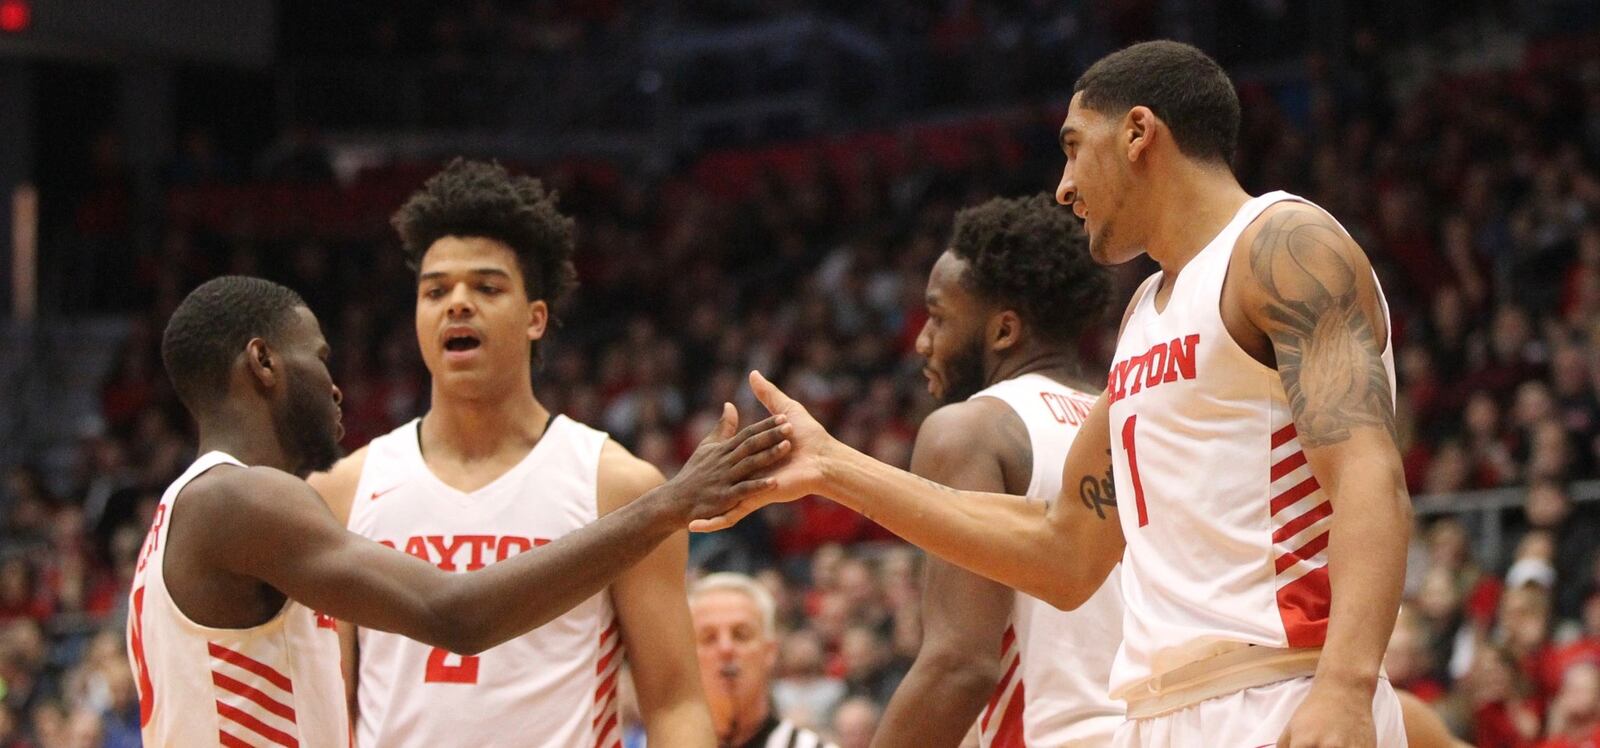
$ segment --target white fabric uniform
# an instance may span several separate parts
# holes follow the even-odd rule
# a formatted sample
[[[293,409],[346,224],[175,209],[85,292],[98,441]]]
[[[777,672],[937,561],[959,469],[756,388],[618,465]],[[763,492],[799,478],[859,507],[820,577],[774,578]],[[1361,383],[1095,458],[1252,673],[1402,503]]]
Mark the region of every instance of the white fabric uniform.
[[[980,723],[980,744],[988,748],[1008,748],[1022,745],[1055,748],[1105,748],[1124,719],[1124,706],[1109,697],[1108,684],[1116,648],[1122,637],[1122,609],[1117,570],[1113,570],[1105,584],[1078,609],[1066,613],[1023,593],[1016,593],[1012,621],[1002,641],[1002,679]],[[1026,496],[1053,501],[1060,495],[1063,469],[1071,445],[1096,398],[1039,374],[1028,374],[994,384],[972,398],[994,398],[1008,405],[1025,423],[1031,444],[1032,475]],[[1020,715],[1023,735],[1014,728]]]
[[[244,466],[229,454],[213,451],[199,457],[163,494],[139,558],[131,590],[127,637],[128,649],[139,697],[143,743],[148,746],[308,746],[343,746],[349,741],[337,636],[332,622],[291,599],[266,623],[245,629],[217,629],[194,623],[177,606],[164,582],[164,556],[168,546],[169,519],[181,492],[194,478],[219,465]]]
[[[1130,719],[1158,715],[1214,697],[1312,674],[1324,642],[1330,601],[1326,550],[1333,508],[1306,464],[1279,373],[1248,355],[1228,333],[1219,311],[1223,283],[1237,237],[1270,205],[1299,197],[1276,191],[1248,201],[1225,228],[1182,269],[1161,312],[1153,306],[1162,273],[1154,274],[1137,292],[1108,377],[1114,473],[1121,520],[1127,542],[1121,577],[1125,606],[1124,641],[1113,670],[1111,695],[1128,701]],[[1214,741],[1140,728],[1144,745],[1260,745],[1244,738]],[[1252,715],[1236,714],[1223,721],[1276,737],[1284,724],[1265,721],[1293,711],[1276,707]],[[1395,384],[1390,343],[1381,353],[1391,393]],[[1380,746],[1403,745],[1403,734],[1388,735],[1380,722]],[[1172,734],[1172,741],[1148,742],[1151,734]],[[1302,692],[1286,688],[1278,691],[1296,699]]]
[[[612,748],[621,744],[617,707],[617,674],[623,654],[609,593],[600,593],[539,628],[475,656],[463,657],[395,634],[363,628],[358,633],[359,658],[357,744],[366,748],[406,746],[531,746]],[[370,442],[348,521],[350,530],[454,572],[468,572],[552,541],[597,520],[597,466],[607,435],[558,415],[533,449],[517,465],[482,488],[467,494],[445,484],[423,463],[416,420]]]

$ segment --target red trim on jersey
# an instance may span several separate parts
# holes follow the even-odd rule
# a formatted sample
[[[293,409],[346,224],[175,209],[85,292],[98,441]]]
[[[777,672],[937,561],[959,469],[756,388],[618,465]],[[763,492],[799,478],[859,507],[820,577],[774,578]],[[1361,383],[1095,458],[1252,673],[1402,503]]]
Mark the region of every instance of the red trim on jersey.
[[[1286,443],[1298,434],[1293,423],[1290,423],[1272,434],[1271,439],[1271,446],[1274,450]]]
[[[1001,646],[1001,659],[1007,656],[1016,639],[1015,631],[1013,626],[1008,626],[1003,635]]]
[[[1292,505],[1311,493],[1319,489],[1320,485],[1314,476],[1310,476],[1298,484],[1275,497],[1271,500],[1270,507],[1271,514],[1275,516],[1284,509]]]
[[[248,743],[238,738],[223,730],[219,730],[219,744],[225,748],[255,748]]]
[[[605,653],[597,663],[596,675],[603,673],[612,660],[620,651],[620,646],[613,646]]]
[[[602,632],[599,642],[601,646],[605,645],[608,639],[619,631],[619,624],[615,620],[609,627]]]
[[[617,693],[614,689],[610,694],[606,696],[600,707],[600,713],[595,716],[592,721],[591,726],[598,728],[603,719],[608,718],[614,720],[618,717],[611,709],[615,703],[617,697]]]
[[[595,699],[596,704],[602,702],[614,689],[619,671],[614,671],[602,681],[596,692]]]
[[[1270,476],[1270,480],[1275,482],[1301,466],[1305,465],[1307,461],[1305,454],[1302,450],[1294,453],[1280,461],[1272,466]]]
[[[1025,684],[1019,682],[1015,692],[1003,712],[992,740],[988,743],[988,748],[1026,748],[1024,737]]]
[[[1289,539],[1318,521],[1333,514],[1333,508],[1329,500],[1324,502],[1284,525],[1274,532],[1272,539],[1274,543],[1281,543]]]
[[[296,738],[263,722],[254,716],[236,707],[217,701],[216,708],[219,716],[232,721],[286,748],[298,748],[298,742]]]
[[[1329,532],[1324,532],[1314,538],[1299,549],[1279,556],[1275,562],[1276,573],[1281,574],[1296,563],[1300,561],[1309,561],[1328,546],[1329,538]]]
[[[598,734],[596,740],[596,744],[597,748],[605,744],[605,739],[616,726],[619,720],[617,714],[611,714]]]
[[[296,715],[293,708],[276,700],[259,690],[221,673],[213,671],[212,676],[213,683],[218,687],[226,691],[245,697],[262,708],[292,723],[296,722]]]
[[[988,708],[979,728],[986,731],[989,723],[1001,698],[1015,675],[1020,663],[1020,658],[1013,662],[1000,682],[991,698]]]
[[[1331,591],[1327,566],[1323,566],[1278,589],[1276,595],[1279,611],[1285,631],[1289,647],[1319,647],[1325,644],[1331,599]]]
[[[292,681],[272,667],[240,653],[208,641],[208,647],[211,657],[232,664],[266,679],[286,692],[293,693]]]

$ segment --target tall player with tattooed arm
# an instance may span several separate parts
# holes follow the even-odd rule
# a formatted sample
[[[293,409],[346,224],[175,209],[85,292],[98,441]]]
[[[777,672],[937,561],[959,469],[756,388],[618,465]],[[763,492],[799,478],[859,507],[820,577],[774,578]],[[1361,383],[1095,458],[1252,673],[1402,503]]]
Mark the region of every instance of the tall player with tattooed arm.
[[[1147,252],[1162,268],[1137,290],[1126,313],[1107,387],[1072,446],[1055,502],[955,491],[867,459],[833,439],[799,405],[756,374],[751,382],[770,411],[791,417],[796,459],[775,472],[780,487],[697,529],[723,527],[762,505],[811,493],[829,495],[938,556],[1068,609],[1082,604],[1121,559],[1125,636],[1112,671],[1111,696],[1127,701],[1128,721],[1117,731],[1118,746],[1404,746],[1401,707],[1379,666],[1399,605],[1411,516],[1394,433],[1392,348],[1384,299],[1366,256],[1334,218],[1301,198],[1280,192],[1251,197],[1228,167],[1239,129],[1239,102],[1227,74],[1201,51],[1175,42],[1149,42],[1110,54],[1080,76],[1059,136],[1067,160],[1056,197],[1083,218],[1095,259],[1119,264]],[[1110,449],[1120,510],[1100,516],[1078,490],[1105,473]]]
[[[230,276],[203,283],[177,307],[164,333],[161,353],[177,394],[197,423],[200,456],[162,496],[137,563],[130,596],[128,649],[139,697],[143,743],[152,746],[345,746],[350,738],[332,616],[473,655],[545,623],[592,596],[696,517],[716,514],[762,484],[746,477],[785,452],[784,428],[769,419],[732,438],[736,415],[728,405],[719,427],[672,482],[543,548],[468,574],[454,574],[346,531],[302,478],[337,459],[341,396],[325,367],[329,350],[314,316],[295,292],[265,280]]]

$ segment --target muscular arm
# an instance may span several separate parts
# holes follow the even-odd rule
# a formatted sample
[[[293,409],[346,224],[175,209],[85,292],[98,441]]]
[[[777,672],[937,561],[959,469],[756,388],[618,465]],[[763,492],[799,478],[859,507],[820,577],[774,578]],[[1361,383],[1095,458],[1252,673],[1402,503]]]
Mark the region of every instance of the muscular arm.
[[[896,746],[956,746],[962,742],[992,692],[1000,675],[1002,635],[1011,615],[1015,593],[1005,586],[931,557],[928,561],[923,598],[923,642],[917,658],[893,696],[872,745],[881,748]],[[949,405],[931,414],[920,427],[911,460],[912,473],[936,482],[961,489],[998,493],[1006,490],[1004,469],[994,447],[1002,442],[1009,450],[1029,450],[1025,426],[1003,403],[982,400]]]
[[[329,472],[312,474],[306,481],[315,489],[341,526],[348,526],[349,514],[367,453],[366,446],[340,460]],[[356,627],[347,621],[337,620],[336,627],[341,653],[341,666],[350,725],[354,730],[359,714],[358,690],[359,678],[359,650]]]
[[[679,530],[637,564],[619,576],[610,589],[650,744],[676,746],[715,746],[715,736],[700,679],[691,624],[686,602],[687,534]],[[602,512],[618,511],[664,482],[659,470],[632,455],[615,442],[608,442],[601,456],[598,492]]]
[[[1308,206],[1287,203],[1271,208],[1243,238],[1235,262],[1248,259],[1237,298],[1247,319],[1267,336],[1288,398],[1294,424],[1311,470],[1334,508],[1328,548],[1332,600],[1325,649],[1317,674],[1318,686],[1354,688],[1370,701],[1387,641],[1397,614],[1412,514],[1396,442],[1391,384],[1381,356],[1388,331],[1372,270],[1360,248],[1324,213]]]
[[[462,654],[474,654],[545,623],[598,592],[678,530],[688,518],[756,488],[743,477],[782,455],[782,432],[768,420],[729,440],[704,442],[679,479],[553,543],[469,574],[451,574],[409,555],[366,540],[344,529],[307,483],[271,468],[221,468],[197,480],[173,520],[172,534],[184,523],[183,553],[204,569],[257,579],[313,609],[359,625],[396,633]],[[723,435],[731,434],[731,422],[723,422]]]

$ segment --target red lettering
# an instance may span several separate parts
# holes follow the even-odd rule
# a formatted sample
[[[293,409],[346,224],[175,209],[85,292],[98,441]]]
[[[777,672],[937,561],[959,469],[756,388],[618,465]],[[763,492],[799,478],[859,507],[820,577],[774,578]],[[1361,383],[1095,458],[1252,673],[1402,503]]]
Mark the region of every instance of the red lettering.
[[[391,549],[397,549],[396,545],[393,541],[387,540],[378,540],[377,542],[381,545],[385,546]]]
[[[418,536],[414,536],[408,539],[405,552],[422,560],[431,562],[424,539]]]
[[[142,571],[148,562],[149,556],[159,547],[160,530],[163,524],[167,506],[166,504],[159,504],[156,508],[150,529],[144,546],[141,550],[136,568],[136,572]]]
[[[533,543],[527,537],[505,536],[500,539],[497,547],[496,560],[501,561],[515,555],[529,550],[533,547]]]
[[[1163,382],[1164,371],[1168,358],[1168,348],[1166,344],[1154,346],[1147,355],[1149,363],[1144,380],[1147,387],[1154,387]]]
[[[469,546],[471,553],[470,560],[466,567],[466,571],[474,571],[482,568],[488,563],[484,559],[485,551],[495,546],[495,536],[489,535],[464,535],[458,537],[458,544],[464,543]]]
[[[437,567],[443,571],[456,571],[456,566],[453,561],[453,557],[462,544],[462,536],[451,537],[447,545],[447,536],[432,535],[427,537],[428,542],[439,552],[441,558]]]
[[[1057,397],[1054,393],[1040,392],[1040,397],[1046,406],[1053,418],[1059,423],[1068,423],[1066,413],[1062,412],[1058,409]]]
[[[1176,365],[1179,376],[1186,380],[1191,380],[1196,377],[1195,358],[1195,351],[1199,338],[1198,334],[1192,334],[1185,337],[1180,341],[1175,338],[1170,345],[1169,367]],[[1174,381],[1173,375],[1169,373],[1165,381]]]
[[[140,728],[147,726],[152,716],[155,697],[152,680],[149,673],[142,640],[142,614],[145,591],[145,587],[141,586],[132,593],[132,615],[129,622],[130,630],[130,650],[135,663],[140,709]]]
[[[1133,383],[1127,394],[1136,394],[1141,391],[1144,385],[1144,379],[1142,375],[1149,363],[1154,349],[1151,350],[1130,359],[1129,378]]]
[[[323,629],[336,630],[336,619],[320,612],[315,612],[314,614],[317,628]]]
[[[469,655],[455,655],[442,648],[434,647],[430,652],[426,665],[424,683],[452,683],[477,684],[480,657]],[[451,656],[459,657],[459,664],[453,665],[447,663],[447,658]]]

